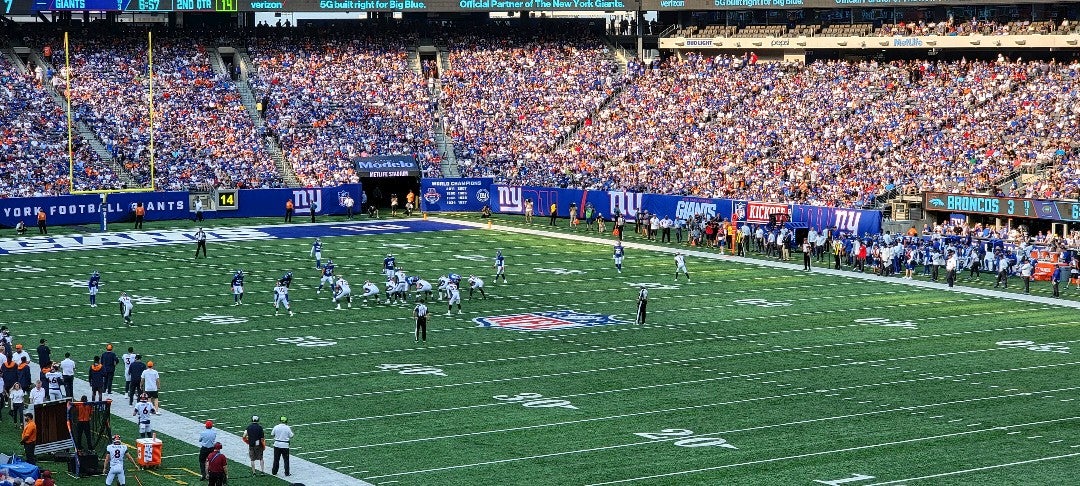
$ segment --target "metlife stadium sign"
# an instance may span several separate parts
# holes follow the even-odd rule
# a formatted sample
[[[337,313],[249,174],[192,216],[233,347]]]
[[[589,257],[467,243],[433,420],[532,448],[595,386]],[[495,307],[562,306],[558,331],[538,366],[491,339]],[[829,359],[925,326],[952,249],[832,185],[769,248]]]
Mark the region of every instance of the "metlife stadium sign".
[[[420,172],[418,164],[414,157],[410,156],[375,156],[371,157],[361,157],[354,160],[359,177],[372,177],[376,178],[395,177],[420,177]]]

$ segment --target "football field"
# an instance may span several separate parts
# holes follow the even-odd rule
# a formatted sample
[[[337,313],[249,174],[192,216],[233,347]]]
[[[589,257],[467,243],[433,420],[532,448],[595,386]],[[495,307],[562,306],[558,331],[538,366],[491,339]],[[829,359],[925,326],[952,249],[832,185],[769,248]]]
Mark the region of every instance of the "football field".
[[[131,345],[162,372],[162,408],[197,421],[213,419],[223,431],[240,434],[254,413],[268,419],[286,415],[294,431],[293,455],[373,484],[421,485],[778,484],[1075,484],[1080,463],[1080,362],[1075,351],[1080,320],[1077,309],[1031,299],[994,297],[977,288],[959,292],[854,277],[765,266],[751,260],[690,255],[687,260],[691,279],[675,278],[671,252],[628,246],[623,273],[614,270],[611,244],[586,241],[575,233],[507,232],[434,221],[385,222],[235,230],[230,241],[210,239],[208,259],[193,260],[193,244],[158,244],[144,238],[134,245],[2,255],[0,297],[4,321],[31,350],[45,336],[56,353],[71,352],[84,379],[87,362],[112,342],[121,352]],[[364,302],[356,297],[366,279],[383,286],[382,261],[391,252],[404,272],[433,282],[449,273],[482,277],[487,298],[469,294],[463,280],[462,312],[448,315],[444,301],[431,301],[427,343],[414,343],[412,305]],[[323,235],[323,254],[353,286],[353,307],[335,311],[328,288],[317,294],[320,273],[309,253],[314,235]],[[273,315],[272,288],[285,271],[295,272],[290,295],[295,316]],[[116,302],[122,290],[135,297],[134,325],[123,325]],[[98,308],[88,307],[86,278],[96,268],[103,276]],[[246,273],[244,305],[234,307],[229,282],[238,268]],[[192,448],[178,445],[164,467],[193,467]],[[650,289],[646,324],[634,324],[638,289]],[[507,283],[492,280],[495,250],[507,256]],[[160,476],[142,475],[145,484],[177,484]],[[282,484],[265,477],[235,484]],[[114,413],[130,414],[126,401],[114,405]],[[232,466],[247,475],[247,462]]]

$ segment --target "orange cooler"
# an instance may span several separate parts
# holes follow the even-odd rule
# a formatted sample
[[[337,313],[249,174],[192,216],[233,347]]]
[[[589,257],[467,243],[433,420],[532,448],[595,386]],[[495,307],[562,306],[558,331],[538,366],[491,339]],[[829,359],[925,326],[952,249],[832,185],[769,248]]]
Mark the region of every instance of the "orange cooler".
[[[136,461],[140,467],[157,467],[161,465],[162,451],[162,441],[155,438],[141,438],[136,440],[137,450]]]

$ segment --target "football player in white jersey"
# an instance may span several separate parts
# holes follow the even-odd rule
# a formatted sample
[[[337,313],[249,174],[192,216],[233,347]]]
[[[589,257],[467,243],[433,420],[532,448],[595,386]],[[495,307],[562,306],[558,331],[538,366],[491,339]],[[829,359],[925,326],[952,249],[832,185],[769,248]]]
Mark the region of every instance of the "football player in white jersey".
[[[135,464],[135,461],[128,451],[128,447],[123,444],[119,435],[114,435],[112,443],[106,447],[106,452],[103,461],[108,469],[106,480],[106,485],[110,486],[114,484],[114,477],[120,486],[126,486],[126,478],[124,468],[125,460],[125,456]]]
[[[152,438],[151,416],[157,411],[149,402],[149,395],[145,392],[140,394],[137,402],[134,407],[133,414],[137,419],[139,426],[139,438]]]
[[[486,295],[483,288],[484,284],[483,280],[478,277],[474,276],[470,276],[468,280],[469,284],[469,298],[471,301],[474,291],[479,291],[479,292],[483,299],[486,299]]]
[[[393,276],[397,283],[406,282],[407,276],[402,267],[397,267],[395,271]]]
[[[448,301],[448,310],[447,315],[450,315],[454,304],[457,304],[458,308],[458,314],[462,313],[461,312],[461,299],[459,290],[456,284],[449,283],[447,287]]]
[[[399,279],[395,278],[395,286],[393,294],[395,297],[395,303],[406,303],[408,294],[409,284],[405,278]]]
[[[450,285],[450,280],[448,275],[439,276],[437,290],[438,288],[438,300],[447,299],[449,298],[448,286]]]
[[[379,290],[377,286],[368,279],[363,286],[363,293],[361,297],[364,299],[364,303],[367,304],[368,302],[368,297],[375,296],[375,302],[378,303],[379,301]]]
[[[431,298],[433,292],[432,285],[426,280],[418,277],[415,281],[415,288],[414,301],[416,301],[423,297],[423,301],[425,302]]]
[[[675,276],[675,280],[678,281],[678,277],[680,273],[684,274],[689,282],[690,278],[685,265],[685,257],[679,252],[677,252],[674,259],[676,266]]]
[[[274,289],[274,300],[275,316],[278,315],[279,308],[282,304],[290,316],[294,315],[289,302],[288,288],[283,281],[279,280]]]
[[[334,294],[333,301],[336,305],[337,310],[341,309],[339,301],[344,299],[347,303],[349,308],[351,308],[352,299],[349,284],[343,277],[338,277],[334,287]]]
[[[132,325],[132,315],[133,303],[130,297],[123,291],[119,299],[121,313],[124,320],[125,324]]]

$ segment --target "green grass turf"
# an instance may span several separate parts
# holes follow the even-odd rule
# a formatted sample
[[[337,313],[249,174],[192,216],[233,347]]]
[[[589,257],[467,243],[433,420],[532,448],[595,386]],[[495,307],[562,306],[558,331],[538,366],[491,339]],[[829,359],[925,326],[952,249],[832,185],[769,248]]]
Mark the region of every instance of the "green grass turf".
[[[429,485],[528,484],[589,484],[651,477],[630,484],[810,484],[865,474],[875,479],[846,483],[857,485],[973,470],[904,484],[1074,484],[1079,455],[1035,462],[1028,461],[1080,453],[1077,360],[1073,349],[997,345],[1006,340],[1075,348],[1079,318],[1074,309],[831,276],[690,257],[691,282],[673,282],[671,255],[629,248],[624,274],[614,272],[610,246],[481,230],[325,238],[324,256],[332,257],[357,294],[365,278],[381,284],[381,258],[391,250],[407,272],[432,280],[448,272],[485,276],[489,299],[464,301],[464,314],[445,317],[445,305],[433,303],[428,344],[413,344],[410,306],[354,303],[352,310],[334,311],[327,292],[315,294],[319,279],[304,239],[211,244],[209,260],[190,261],[190,245],[7,256],[2,262],[45,269],[36,273],[8,273],[0,286],[0,312],[24,344],[47,336],[55,353],[71,352],[82,364],[112,341],[119,350],[131,346],[155,362],[163,377],[162,408],[199,420],[214,419],[224,430],[238,434],[251,415],[288,415],[296,433],[294,454],[374,483]],[[478,327],[473,318],[560,309],[617,316],[623,323],[541,333]],[[296,317],[274,317],[270,304],[273,281],[288,269],[296,273],[291,295]],[[167,440],[163,473],[189,474],[176,468],[196,469],[195,448]],[[114,302],[121,290],[170,302],[135,305],[135,327],[123,327]],[[56,284],[85,277],[94,267],[102,271],[101,307],[89,309],[85,290]],[[632,325],[637,283],[653,283],[647,325]],[[245,306],[233,307],[228,280],[237,267],[247,274]],[[509,284],[491,282],[491,264],[496,247],[507,255]],[[204,314],[244,318],[243,323],[217,324],[194,321]],[[174,479],[140,473],[145,485],[176,484]],[[867,317],[912,323],[914,328],[856,321]],[[244,472],[229,484],[275,484],[271,478],[247,479]],[[14,428],[0,426],[0,439],[18,448]],[[543,399],[499,400],[535,393]],[[515,218],[501,218],[497,224],[524,225]]]

